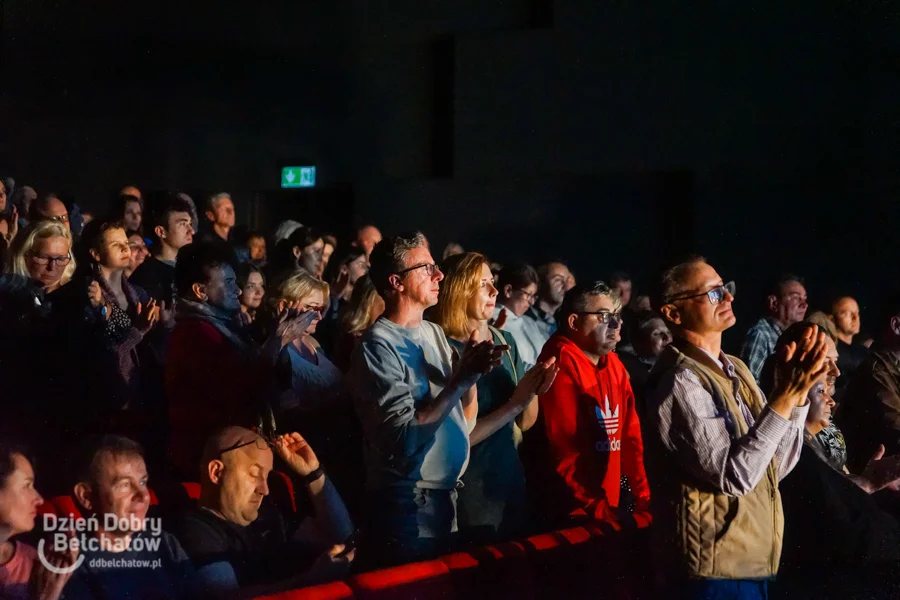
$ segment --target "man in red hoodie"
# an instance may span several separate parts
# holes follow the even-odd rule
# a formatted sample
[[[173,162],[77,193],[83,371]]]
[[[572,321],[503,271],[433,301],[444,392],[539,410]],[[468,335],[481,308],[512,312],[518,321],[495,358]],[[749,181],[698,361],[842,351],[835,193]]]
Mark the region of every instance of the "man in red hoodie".
[[[633,393],[626,370],[613,350],[620,338],[621,304],[615,293],[602,281],[585,286],[579,285],[567,292],[557,316],[558,329],[545,345],[539,361],[555,356],[560,372],[553,387],[539,398],[541,430],[545,437],[544,457],[546,481],[540,482],[544,491],[553,496],[552,506],[570,513],[580,509],[617,529],[635,523],[642,527],[650,523],[649,505],[650,493],[643,462],[643,446]]]

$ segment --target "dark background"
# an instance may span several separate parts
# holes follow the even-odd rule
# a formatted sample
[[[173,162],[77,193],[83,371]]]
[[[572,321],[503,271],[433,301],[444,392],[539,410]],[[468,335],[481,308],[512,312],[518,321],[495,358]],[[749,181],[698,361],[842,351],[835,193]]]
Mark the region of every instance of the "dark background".
[[[418,226],[439,249],[452,239],[500,260],[564,258],[582,280],[625,268],[643,284],[658,260],[677,251],[698,250],[739,287],[741,327],[748,326],[763,278],[790,269],[806,276],[813,305],[847,289],[869,304],[895,282],[894,257],[900,216],[897,159],[900,112],[900,3],[881,1],[813,2],[637,2],[633,0],[369,0],[139,3],[3,0],[0,48],[0,169],[40,192],[61,191],[92,210],[101,210],[111,190],[131,182],[146,190],[232,191],[240,221],[256,226],[290,215],[305,223],[336,227],[335,219],[377,223],[387,232]],[[282,165],[315,163],[321,190],[301,194],[277,192]]]

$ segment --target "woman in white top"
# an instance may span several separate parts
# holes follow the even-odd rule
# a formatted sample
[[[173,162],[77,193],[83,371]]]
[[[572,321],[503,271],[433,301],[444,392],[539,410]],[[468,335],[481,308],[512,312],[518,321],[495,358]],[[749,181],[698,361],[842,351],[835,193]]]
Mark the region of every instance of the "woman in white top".
[[[280,285],[278,299],[279,303],[297,303],[301,311],[313,310],[319,314],[311,323],[302,337],[285,347],[281,355],[282,360],[289,361],[291,369],[291,391],[282,395],[280,403],[280,411],[312,411],[329,407],[339,394],[343,375],[340,370],[327,358],[313,335],[321,319],[321,315],[328,305],[329,295],[329,285],[304,271],[297,271]]]

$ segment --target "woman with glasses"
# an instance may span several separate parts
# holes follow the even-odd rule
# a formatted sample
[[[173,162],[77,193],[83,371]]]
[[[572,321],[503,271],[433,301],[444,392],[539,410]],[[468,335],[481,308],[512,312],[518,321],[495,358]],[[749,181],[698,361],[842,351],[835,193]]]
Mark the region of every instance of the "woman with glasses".
[[[7,272],[29,277],[40,284],[46,293],[53,292],[70,281],[75,271],[76,264],[72,254],[72,238],[68,228],[57,220],[35,222],[16,239]]]
[[[313,311],[318,313],[301,337],[285,347],[281,356],[283,362],[290,365],[291,375],[291,391],[282,396],[280,404],[281,411],[313,411],[326,407],[335,399],[340,389],[342,373],[325,355],[314,336],[322,314],[328,305],[329,285],[304,271],[300,271],[291,276],[281,284],[277,299],[278,304],[289,304],[298,305],[301,311]]]
[[[498,327],[515,340],[520,356],[527,367],[534,365],[546,340],[543,334],[532,319],[523,316],[534,305],[539,283],[537,271],[530,265],[523,263],[506,265],[500,272],[497,282],[498,298],[494,313],[494,317]],[[502,312],[505,317],[505,322],[500,321]]]
[[[550,388],[557,373],[553,359],[528,370],[522,361],[515,341],[489,325],[498,295],[488,261],[483,255],[471,252],[449,257],[441,267],[444,277],[432,320],[443,328],[453,352],[461,355],[475,330],[479,340],[492,340],[495,345],[510,346],[502,358],[501,365],[480,378],[477,384],[478,413],[475,427],[470,434],[471,455],[458,496],[458,518],[460,534],[468,541],[486,542],[511,537],[521,532],[526,522],[527,512],[524,470],[518,456],[517,445],[522,432],[527,430],[536,422],[538,406],[537,396]]]

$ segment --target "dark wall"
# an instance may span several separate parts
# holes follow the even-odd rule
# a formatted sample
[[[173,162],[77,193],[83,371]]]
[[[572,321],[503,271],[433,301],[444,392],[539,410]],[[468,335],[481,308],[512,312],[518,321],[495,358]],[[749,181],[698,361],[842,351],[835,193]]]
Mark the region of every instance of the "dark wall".
[[[875,3],[655,3],[579,0],[329,2],[273,1],[229,10],[219,2],[59,5],[7,0],[2,5],[0,170],[43,191],[64,190],[95,210],[110,190],[128,181],[150,189],[227,189],[236,195],[244,221],[251,219],[250,198],[277,185],[280,165],[302,160],[316,163],[321,184],[352,190],[354,221],[375,221],[388,231],[420,226],[439,248],[452,239],[505,259],[563,257],[585,278],[621,267],[642,274],[662,257],[681,250],[699,250],[752,293],[772,270],[793,269],[808,275],[817,300],[845,287],[870,299],[892,279],[898,184],[898,19],[886,5]],[[271,202],[291,202],[280,194]]]

